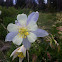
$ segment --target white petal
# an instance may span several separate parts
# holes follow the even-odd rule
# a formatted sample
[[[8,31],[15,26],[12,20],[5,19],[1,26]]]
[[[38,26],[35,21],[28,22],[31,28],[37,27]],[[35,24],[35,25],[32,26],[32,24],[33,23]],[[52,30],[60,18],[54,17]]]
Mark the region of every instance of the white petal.
[[[26,55],[26,47],[25,49],[24,45],[22,45],[17,52],[22,52],[25,57]]]
[[[7,29],[9,32],[13,32],[18,31],[18,26],[16,24],[10,23],[7,27]]]
[[[17,17],[17,19],[21,25],[25,25],[27,21],[27,15],[25,14],[19,14]]]
[[[34,31],[38,29],[37,25],[35,21],[30,21],[30,22],[27,27],[29,29],[27,30]]]
[[[22,62],[23,60],[23,58],[19,58],[19,62]]]
[[[27,36],[30,43],[31,41],[31,43],[35,42],[36,38],[37,40],[37,36],[33,33],[30,32],[28,36]]]
[[[14,40],[12,40],[14,44],[19,45],[22,43],[23,39],[22,37],[19,37],[19,35],[17,35],[12,39]]]
[[[14,56],[20,47],[16,49],[15,49],[10,56],[10,57]]]
[[[13,56],[12,60],[13,60],[19,55],[17,54]]]

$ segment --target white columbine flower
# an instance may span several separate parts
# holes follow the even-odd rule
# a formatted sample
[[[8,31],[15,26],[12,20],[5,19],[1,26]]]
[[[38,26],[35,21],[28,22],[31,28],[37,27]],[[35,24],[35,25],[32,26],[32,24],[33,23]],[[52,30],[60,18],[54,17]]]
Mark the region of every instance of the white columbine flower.
[[[21,45],[21,43],[23,43],[23,44],[27,49],[30,48],[31,44],[31,43],[36,42],[34,41],[38,38],[36,37],[43,37],[48,35],[48,34],[45,30],[39,29],[36,23],[38,19],[39,15],[39,13],[37,12],[32,12],[28,17],[28,19],[26,14],[18,14],[17,17],[17,21],[16,19],[15,24],[11,23],[7,26],[7,29],[9,32],[6,37],[5,41],[13,41],[13,43],[17,45]],[[22,41],[23,41],[24,42],[22,42]]]
[[[24,58],[25,56],[26,58],[26,49],[23,44],[22,46],[14,50],[10,56],[11,58],[13,55],[13,59],[11,60],[13,60],[17,57],[19,57],[19,62],[22,62]]]

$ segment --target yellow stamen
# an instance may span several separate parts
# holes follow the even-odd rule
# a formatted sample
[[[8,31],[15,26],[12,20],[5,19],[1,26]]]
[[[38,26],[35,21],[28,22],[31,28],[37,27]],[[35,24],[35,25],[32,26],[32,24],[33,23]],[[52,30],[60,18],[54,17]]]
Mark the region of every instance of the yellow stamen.
[[[28,33],[27,31],[25,34],[26,36],[30,34]]]
[[[26,38],[26,36],[23,37]]]
[[[28,29],[27,29],[23,27],[21,28],[19,28],[19,35],[18,33],[19,37],[26,38],[27,36],[28,35],[29,35]]]
[[[23,34],[22,39],[24,36]]]
[[[24,58],[24,56],[22,52],[20,52],[18,56],[19,57]]]

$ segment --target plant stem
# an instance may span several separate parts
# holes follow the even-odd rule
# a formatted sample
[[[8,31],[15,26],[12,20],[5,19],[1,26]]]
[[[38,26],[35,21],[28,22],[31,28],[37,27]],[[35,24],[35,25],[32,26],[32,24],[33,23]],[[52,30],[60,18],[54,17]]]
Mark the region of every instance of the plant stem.
[[[28,62],[29,62],[29,53],[27,49],[27,56]]]
[[[22,62],[24,60],[21,58],[19,58],[19,62]]]
[[[3,27],[7,32],[8,34],[8,31],[6,27],[4,26],[5,25],[1,23],[1,24]]]

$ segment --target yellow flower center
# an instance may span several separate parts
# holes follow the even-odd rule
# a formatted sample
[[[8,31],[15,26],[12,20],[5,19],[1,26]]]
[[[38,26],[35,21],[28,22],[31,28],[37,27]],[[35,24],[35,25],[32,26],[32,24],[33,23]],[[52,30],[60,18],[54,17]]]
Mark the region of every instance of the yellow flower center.
[[[19,28],[19,37],[26,38],[27,35],[29,35],[28,29],[27,29],[23,27],[21,28]]]
[[[20,52],[19,54],[18,52],[18,57],[24,58],[24,56],[22,52]]]

